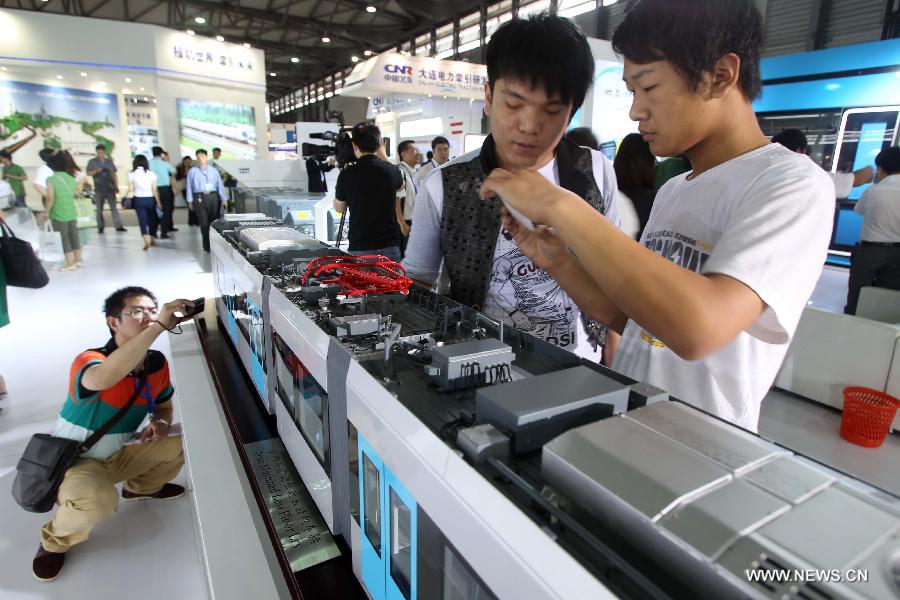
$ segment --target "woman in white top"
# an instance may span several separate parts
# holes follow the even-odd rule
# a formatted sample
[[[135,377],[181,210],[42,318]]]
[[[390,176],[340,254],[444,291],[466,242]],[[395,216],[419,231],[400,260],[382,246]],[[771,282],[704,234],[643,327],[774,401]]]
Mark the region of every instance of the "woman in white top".
[[[136,211],[144,244],[143,250],[147,250],[155,243],[151,235],[158,218],[157,209],[162,210],[157,185],[157,177],[149,168],[148,159],[143,155],[138,155],[133,162],[133,171],[128,174],[128,195],[133,198],[133,207]]]

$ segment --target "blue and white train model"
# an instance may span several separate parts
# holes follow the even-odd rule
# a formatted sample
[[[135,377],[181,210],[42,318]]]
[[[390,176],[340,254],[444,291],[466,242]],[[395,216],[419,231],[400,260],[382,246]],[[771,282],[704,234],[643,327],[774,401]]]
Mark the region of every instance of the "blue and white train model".
[[[218,313],[262,402],[276,418],[278,433],[330,531],[350,548],[354,573],[372,599],[425,599],[778,598],[900,598],[900,499],[777,446],[669,396],[497,322],[447,298],[414,286],[408,294],[354,296],[324,280],[300,279],[312,259],[341,253],[270,218],[232,215],[215,223],[211,240]]]

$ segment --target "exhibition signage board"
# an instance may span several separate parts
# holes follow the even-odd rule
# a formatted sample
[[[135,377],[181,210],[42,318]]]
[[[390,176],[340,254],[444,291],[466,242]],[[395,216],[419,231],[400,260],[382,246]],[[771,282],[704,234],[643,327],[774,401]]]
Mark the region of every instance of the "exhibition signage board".
[[[429,57],[409,56],[393,53],[384,53],[357,65],[345,81],[342,94],[349,96],[384,96],[441,95],[463,98],[484,99],[484,87],[487,82],[487,69],[485,65],[456,61],[441,60]]]
[[[27,168],[41,165],[38,153],[43,147],[49,147],[69,150],[77,160],[93,156],[98,143],[104,143],[111,154],[120,135],[120,122],[117,97],[112,94],[69,88],[5,80],[0,80],[0,148],[15,152],[17,162]]]
[[[219,146],[222,150],[222,159],[255,159],[257,155],[257,145],[255,109],[251,106],[183,99],[178,99],[177,104],[181,155],[194,155],[197,149],[203,148],[209,152],[211,157],[212,148]]]

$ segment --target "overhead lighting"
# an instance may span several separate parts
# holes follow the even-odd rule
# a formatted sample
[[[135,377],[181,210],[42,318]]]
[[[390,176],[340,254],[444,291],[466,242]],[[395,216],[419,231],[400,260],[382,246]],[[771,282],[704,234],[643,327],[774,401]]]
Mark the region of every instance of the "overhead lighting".
[[[56,79],[61,80],[63,79],[63,76],[61,74],[57,74],[59,75],[56,75]]]
[[[246,42],[242,44],[244,48],[248,48],[247,49],[251,48],[251,45],[248,43]]]
[[[141,92],[145,91],[145,88],[144,87],[140,87],[139,89]]]
[[[123,88],[122,91],[123,94],[130,94],[130,90],[126,89],[128,88]]]
[[[368,5],[366,9],[367,12],[370,13],[375,13],[377,9],[376,8],[376,7],[372,5]]]
[[[325,36],[324,35],[321,39],[322,42],[325,43],[330,43],[331,39],[329,37]]]
[[[300,58],[298,57],[293,57],[290,59],[292,63],[298,63],[300,62]]]
[[[367,50],[364,51],[364,55],[367,57],[371,56],[372,55],[372,51],[367,49]]]
[[[131,83],[132,81],[132,79],[128,77],[125,78],[126,83]]]
[[[195,34],[195,32],[191,29],[187,29],[186,31],[187,35],[192,36],[196,35]]]
[[[146,102],[150,101],[149,100],[148,97],[143,97],[143,101]]]
[[[224,36],[218,35],[214,38],[219,42],[224,42],[225,40]]]
[[[195,23],[200,24],[204,24],[206,23],[206,19],[205,18],[201,16],[198,16],[194,18]]]
[[[106,82],[102,81],[98,83],[100,84],[98,85],[105,86],[106,84]]]
[[[80,76],[82,77],[86,77],[89,75],[85,72],[80,72]]]
[[[1,66],[3,67],[0,67],[0,71],[5,71],[3,72],[7,71],[7,68],[5,66]]]
[[[329,91],[325,93],[325,98],[331,98],[333,95],[333,93]]]
[[[270,72],[269,74],[271,77],[275,77],[278,75],[274,72]]]
[[[351,60],[354,64],[355,63],[359,61],[359,57],[355,55],[351,56]]]

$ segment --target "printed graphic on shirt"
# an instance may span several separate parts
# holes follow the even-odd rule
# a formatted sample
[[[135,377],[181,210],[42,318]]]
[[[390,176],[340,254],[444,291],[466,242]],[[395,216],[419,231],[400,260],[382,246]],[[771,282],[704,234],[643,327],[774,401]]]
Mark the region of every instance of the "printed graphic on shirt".
[[[646,247],[658,255],[682,267],[699,274],[710,255],[715,245],[669,230],[659,230],[647,234],[643,242]],[[665,348],[667,346],[644,329],[640,335],[641,339],[655,347]]]
[[[660,230],[649,233],[644,240],[644,244],[648,249],[672,262],[699,274],[703,266],[708,259],[714,247],[713,245],[670,230]]]
[[[514,244],[501,237],[493,263],[491,280],[483,309],[485,314],[555,345],[565,348],[577,344],[576,327],[578,312],[576,306],[558,284],[546,271],[535,266]]]

